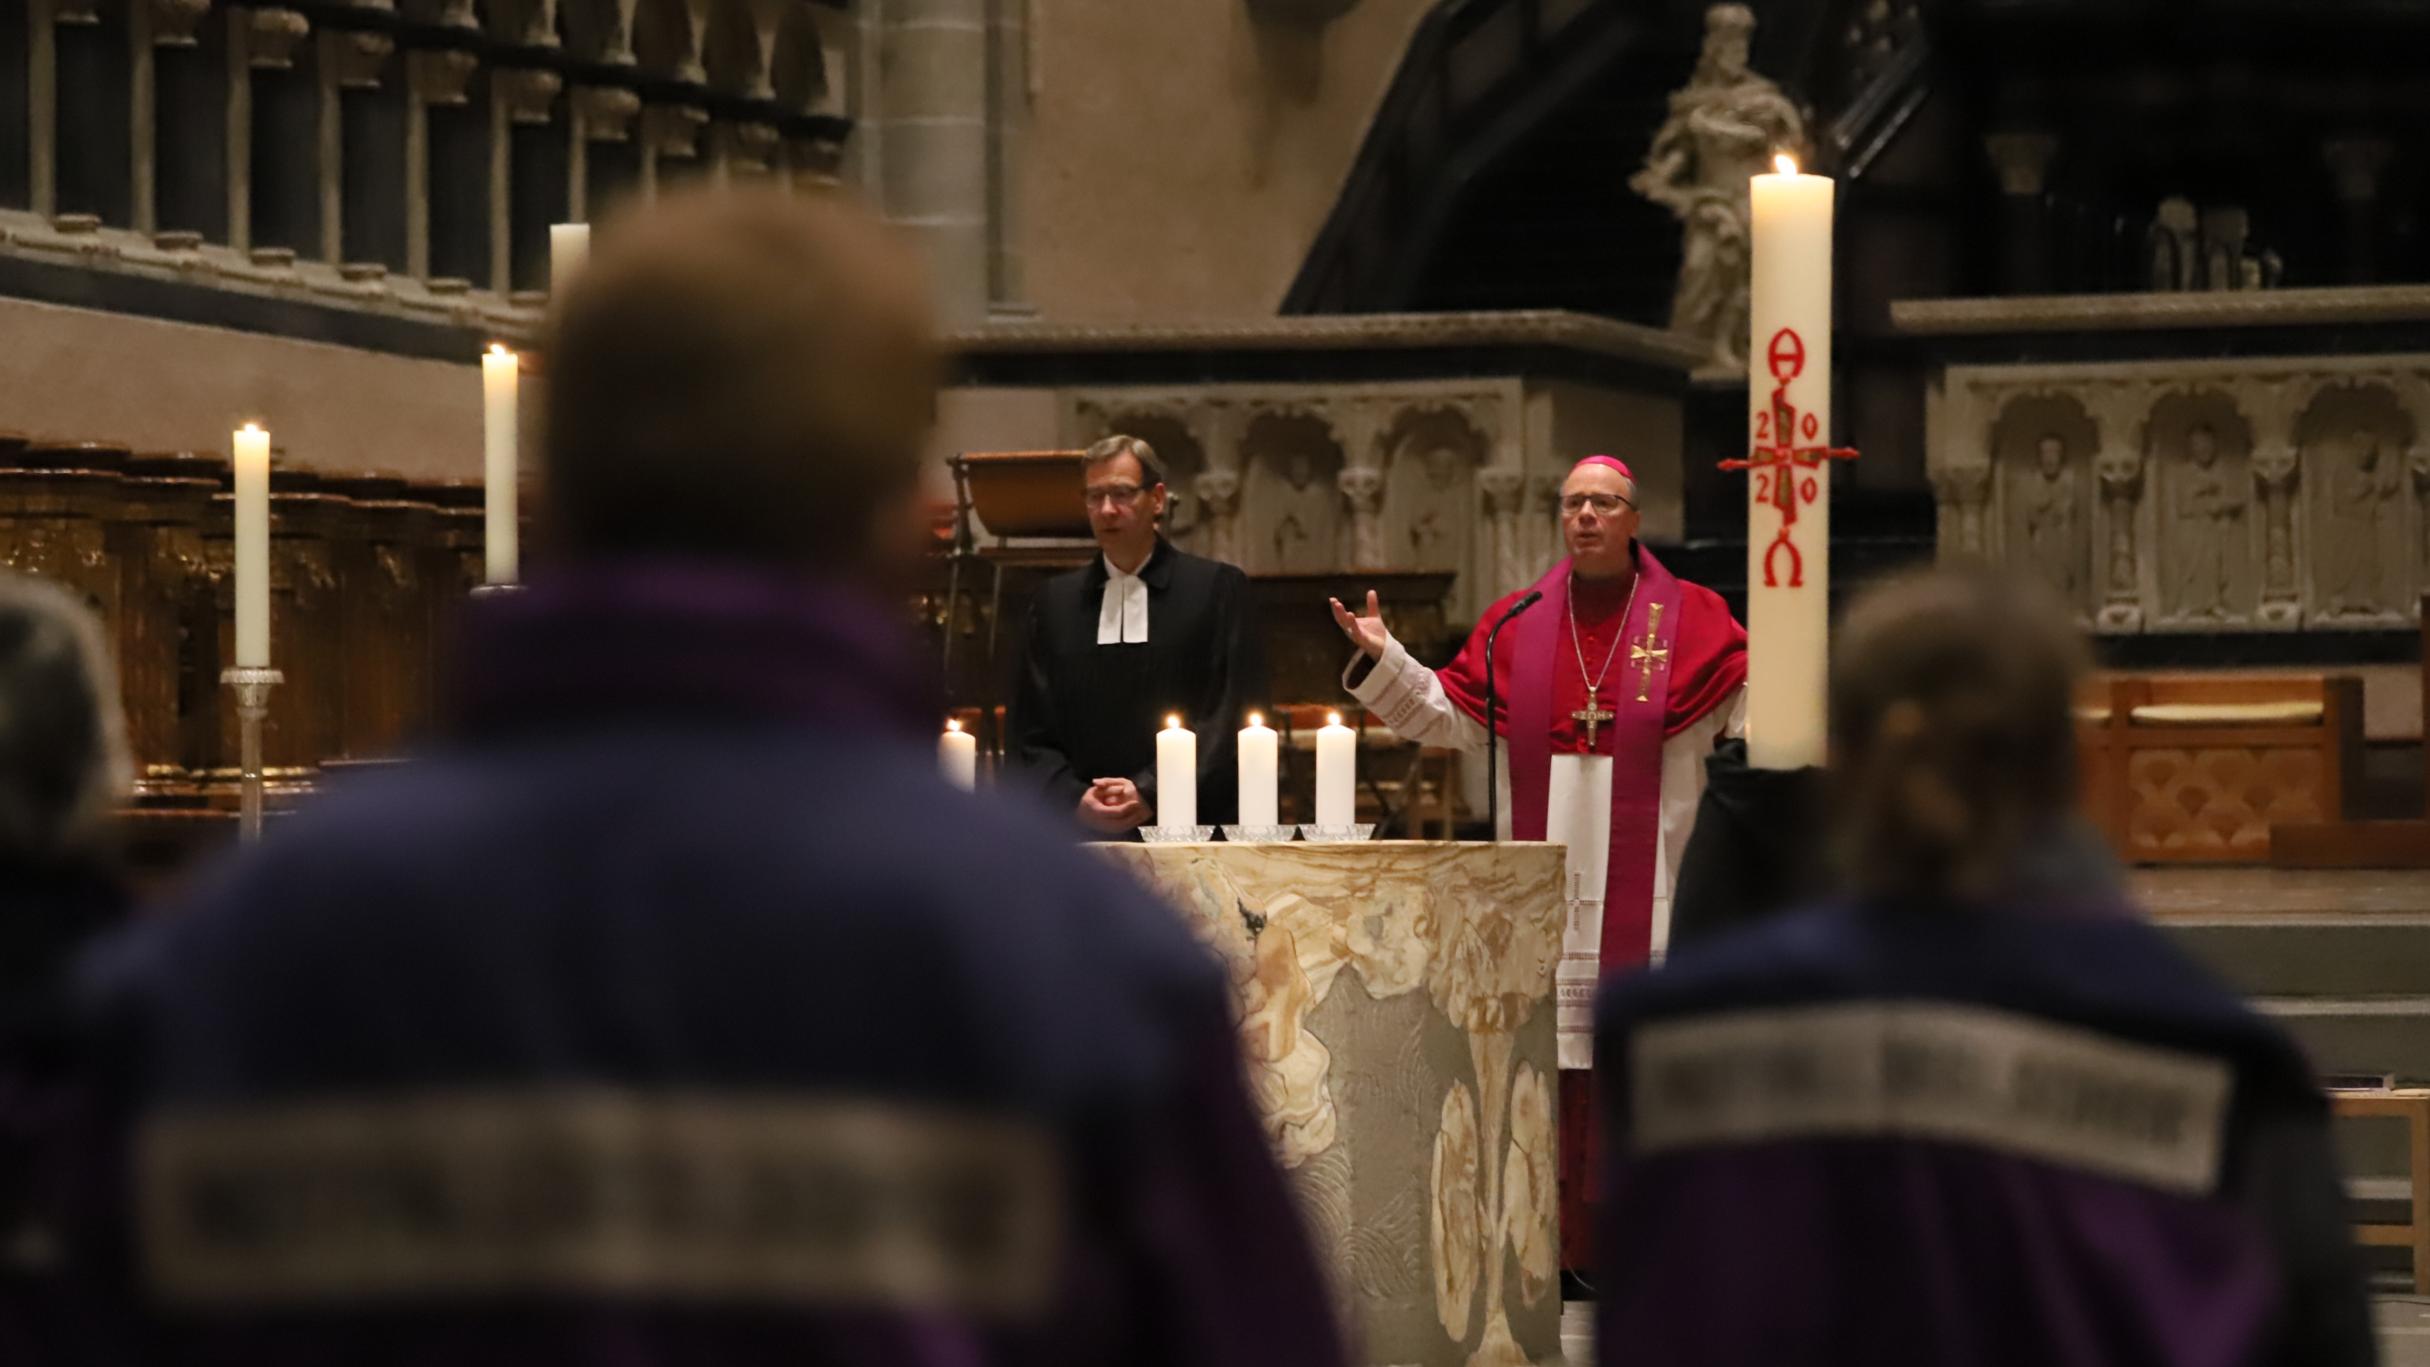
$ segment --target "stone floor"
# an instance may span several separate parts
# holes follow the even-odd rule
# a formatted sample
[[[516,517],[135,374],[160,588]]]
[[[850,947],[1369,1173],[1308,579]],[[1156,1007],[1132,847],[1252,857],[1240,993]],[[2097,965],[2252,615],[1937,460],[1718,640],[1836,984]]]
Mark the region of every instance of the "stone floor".
[[[2382,1296],[2377,1304],[2382,1346],[2382,1367],[2430,1367],[2430,1297],[2403,1295]],[[1581,1302],[1565,1305],[1563,1341],[1565,1360],[1559,1367],[1594,1367],[1591,1323]]]

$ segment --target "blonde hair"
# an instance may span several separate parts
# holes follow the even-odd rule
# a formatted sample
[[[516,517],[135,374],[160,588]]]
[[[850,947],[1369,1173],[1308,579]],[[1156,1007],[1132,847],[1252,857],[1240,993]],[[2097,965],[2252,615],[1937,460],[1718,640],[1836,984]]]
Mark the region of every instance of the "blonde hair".
[[[1969,567],[1902,576],[1864,593],[1848,610],[1837,633],[1830,701],[1838,859],[1855,888],[1870,893],[1971,898],[1991,895],[2031,843],[2065,820],[2076,801],[2075,741],[2070,706],[2087,655],[2080,635],[2062,608],[2040,587],[1985,568]]]
[[[81,601],[52,583],[0,570],[0,856],[35,863],[72,862],[107,855],[113,843],[115,813],[132,789],[133,774],[116,677],[97,616]]]
[[[660,201],[617,224],[559,304],[547,350],[546,497],[558,542],[569,555],[697,554],[815,566],[850,566],[875,543],[879,508],[914,488],[936,404],[941,359],[920,270],[909,250],[841,194],[800,195],[752,189],[690,192]]]

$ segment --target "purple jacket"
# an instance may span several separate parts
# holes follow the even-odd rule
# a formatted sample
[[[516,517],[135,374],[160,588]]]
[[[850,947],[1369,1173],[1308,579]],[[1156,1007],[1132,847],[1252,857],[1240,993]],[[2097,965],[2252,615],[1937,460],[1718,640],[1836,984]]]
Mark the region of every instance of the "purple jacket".
[[[1932,1364],[1936,1367],[2329,1367],[2374,1359],[2368,1297],[2349,1242],[2321,1096],[2293,1043],[2212,981],[2115,897],[2009,906],[1839,905],[1795,914],[1680,954],[1660,970],[1612,983],[1598,1005],[1597,1072],[1606,1122],[1606,1202],[1599,1216],[1598,1328],[1605,1362],[1632,1364]]]
[[[1335,1364],[1342,1355],[1315,1264],[1241,1082],[1226,982],[1169,911],[1078,851],[1056,821],[947,787],[937,775],[928,671],[877,606],[755,574],[694,565],[585,571],[475,608],[445,748],[327,795],[91,968],[97,1036],[133,1188],[95,1262],[114,1267],[137,1308],[144,1364],[777,1365]]]

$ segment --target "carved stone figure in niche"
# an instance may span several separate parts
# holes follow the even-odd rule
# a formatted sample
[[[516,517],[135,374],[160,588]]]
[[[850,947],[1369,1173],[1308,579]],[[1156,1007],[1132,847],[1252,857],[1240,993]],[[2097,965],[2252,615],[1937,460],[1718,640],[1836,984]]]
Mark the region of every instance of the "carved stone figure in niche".
[[[1341,488],[1334,477],[1341,467],[1341,456],[1315,421],[1278,418],[1259,422],[1249,436],[1249,446],[1256,452],[1249,510],[1252,526],[1244,540],[1264,566],[1253,566],[1275,573],[1322,573],[1341,567]]]
[[[2329,615],[2381,613],[2390,610],[2385,558],[2382,553],[2383,527],[2399,522],[2397,503],[2403,464],[2377,431],[2362,429],[2354,432],[2337,458],[2329,462],[2325,487],[2327,528],[2320,547],[2321,586]]]
[[[1464,419],[1453,413],[1438,410],[1396,425],[1390,447],[1384,515],[1387,563],[1395,567],[1456,570],[1466,565],[1475,513],[1471,471],[1484,452],[1482,440]]]
[[[2055,433],[2045,433],[2038,439],[2032,468],[2024,472],[2015,487],[2025,552],[2036,572],[2072,603],[2081,596],[2084,580],[2080,484],[2062,438]]]
[[[1803,154],[1806,133],[1801,113],[1776,84],[1753,71],[1749,64],[1754,15],[1744,4],[1720,4],[1709,8],[1702,56],[1688,85],[1670,97],[1668,118],[1654,136],[1644,166],[1629,182],[1632,189],[1670,210],[1683,223],[1682,260],[1671,321],[1672,329],[1703,339],[1715,364],[1743,370],[1748,342],[1749,234],[1749,179],[1771,168],[1775,153]]]
[[[2178,611],[2187,617],[2228,617],[2234,590],[2234,571],[2247,503],[2241,479],[2221,462],[2216,428],[2199,422],[2186,435],[2185,460],[2176,474],[2171,510],[2176,532],[2170,551]]]

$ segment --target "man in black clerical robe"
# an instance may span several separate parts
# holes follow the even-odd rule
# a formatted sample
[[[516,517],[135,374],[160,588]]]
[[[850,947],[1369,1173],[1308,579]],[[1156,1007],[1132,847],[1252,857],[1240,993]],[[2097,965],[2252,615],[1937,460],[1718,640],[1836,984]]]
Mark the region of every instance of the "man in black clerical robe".
[[[1197,735],[1197,823],[1215,825],[1237,820],[1236,736],[1247,708],[1262,701],[1267,684],[1247,578],[1239,568],[1182,552],[1157,530],[1168,499],[1160,461],[1144,441],[1117,435],[1090,448],[1085,464],[1085,498],[1101,554],[1086,567],[1046,581],[1035,599],[1008,719],[1009,756],[1041,785],[1049,799],[1097,837],[1120,838],[1157,821],[1157,733],[1173,715]]]

